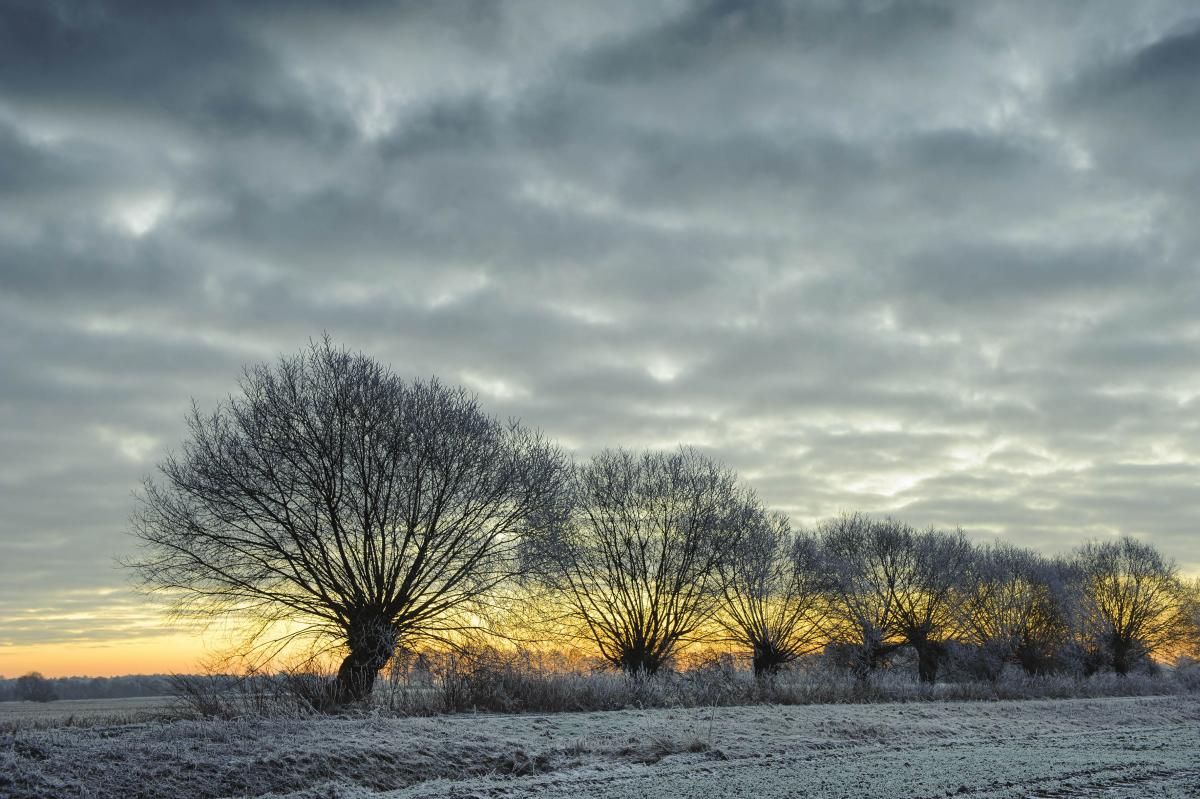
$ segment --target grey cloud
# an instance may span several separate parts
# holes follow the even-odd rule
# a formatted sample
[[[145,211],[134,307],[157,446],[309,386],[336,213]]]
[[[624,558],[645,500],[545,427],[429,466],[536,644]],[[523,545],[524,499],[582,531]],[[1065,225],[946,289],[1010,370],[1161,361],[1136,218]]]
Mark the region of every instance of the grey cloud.
[[[1200,119],[1200,99],[1195,90],[1195,76],[1200,70],[1200,19],[1192,18],[1179,22],[1144,45],[1089,66],[1075,80],[1063,86],[1056,99],[1066,121],[1091,144],[1106,169],[1119,176],[1153,180],[1158,188],[1178,186],[1186,191],[1200,173],[1200,160],[1194,146],[1194,131]]]
[[[1200,111],[1200,101],[1194,90],[1195,74],[1200,68],[1200,19],[1195,19],[1176,30],[1164,32],[1161,37],[1115,61],[1093,69],[1066,90],[1070,103],[1079,106],[1106,106],[1111,114],[1136,118],[1153,119],[1165,131],[1181,131]]]
[[[495,145],[504,121],[495,119],[497,111],[491,107],[487,98],[475,93],[465,97],[440,98],[403,121],[378,150],[384,160],[407,159],[435,152],[450,152],[475,151]]]
[[[711,67],[713,50],[718,50],[725,58],[754,57],[756,48],[763,46],[826,49],[852,58],[858,56],[881,57],[880,51],[898,50],[908,56],[913,43],[936,41],[935,36],[952,30],[956,11],[953,4],[924,2],[906,3],[799,3],[777,2],[754,3],[737,0],[716,0],[697,3],[685,12],[641,34],[607,46],[599,47],[585,59],[584,76],[592,80],[622,82],[660,78],[676,73]]]
[[[937,243],[935,249],[916,254],[903,270],[906,287],[925,296],[933,296],[950,305],[970,305],[974,311],[981,305],[992,305],[1003,313],[1012,313],[1014,301],[1033,301],[1049,304],[1060,303],[1064,297],[1078,301],[1132,287],[1146,279],[1147,267],[1161,279],[1174,277],[1154,268],[1160,260],[1152,250],[1116,244],[1033,245],[988,241],[985,233],[968,242],[947,241]],[[1138,264],[1138,273],[1130,268]]]
[[[62,164],[44,152],[11,126],[0,122],[0,184],[3,188],[3,197],[9,198],[32,192],[59,189],[77,182],[77,165]]]
[[[637,4],[379,3],[92,3],[10,3],[0,10],[0,497],[0,609],[0,642],[59,640],[63,632],[29,626],[23,608],[76,609],[75,586],[118,615],[133,612],[112,556],[126,550],[130,492],[180,436],[190,399],[207,408],[234,387],[240,365],[292,351],[322,331],[391,363],[400,373],[468,384],[495,413],[520,416],[585,454],[607,445],[700,444],[743,471],[765,498],[803,523],[856,507],[1063,551],[1085,538],[1123,530],[1147,537],[1197,572],[1200,371],[1195,360],[1200,279],[1194,97],[1196,14],[1187,3],[1108,4],[683,2]],[[119,636],[119,623],[90,634]]]
[[[348,127],[325,115],[302,94],[298,85],[281,72],[279,64],[236,15],[236,7],[222,3],[204,6],[152,2],[18,2],[7,9],[0,30],[0,86],[11,97],[37,105],[45,103],[68,103],[89,114],[134,113],[160,114],[220,136],[259,134],[286,137],[298,134],[337,140],[350,133]]]

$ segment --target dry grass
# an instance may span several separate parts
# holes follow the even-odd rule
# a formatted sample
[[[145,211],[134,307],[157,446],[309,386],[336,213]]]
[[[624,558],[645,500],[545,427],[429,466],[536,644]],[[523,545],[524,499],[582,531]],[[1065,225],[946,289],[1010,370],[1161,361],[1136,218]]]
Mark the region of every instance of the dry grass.
[[[1200,668],[1195,665],[1121,677],[1113,674],[1031,676],[1009,669],[995,682],[962,680],[923,685],[903,670],[884,670],[863,681],[818,662],[762,680],[730,661],[718,661],[652,677],[635,677],[607,670],[565,670],[555,664],[547,665],[526,654],[485,650],[445,657],[419,678],[396,672],[377,686],[372,703],[338,711],[343,714],[426,716],[471,712],[534,713],[605,711],[629,709],[722,707],[763,704],[790,705],[939,701],[982,701],[1172,695],[1200,692]],[[331,712],[331,676],[290,674],[239,679],[189,678],[178,681],[182,713],[191,717],[301,717]]]

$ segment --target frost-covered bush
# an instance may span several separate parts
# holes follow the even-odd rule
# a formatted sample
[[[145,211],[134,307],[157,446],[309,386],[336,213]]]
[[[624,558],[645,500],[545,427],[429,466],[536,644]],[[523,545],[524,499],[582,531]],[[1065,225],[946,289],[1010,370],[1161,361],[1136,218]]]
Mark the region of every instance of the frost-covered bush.
[[[333,676],[319,672],[294,670],[270,674],[257,672],[241,675],[175,675],[170,682],[172,691],[181,701],[182,707],[191,714],[203,717],[232,718],[247,716],[289,716],[331,712],[339,706]]]
[[[440,711],[452,713],[473,710],[500,712],[543,712],[605,710],[645,706],[664,706],[668,704],[658,693],[661,682],[644,676],[630,676],[609,671],[555,670],[544,665],[528,652],[507,652],[487,647],[444,654],[434,658],[431,668]],[[429,690],[402,695],[404,699],[416,699],[411,705],[392,704],[403,712],[420,712],[421,707],[428,705]]]
[[[951,641],[947,646],[946,668],[943,675],[946,681],[953,682],[969,681],[974,682],[994,682],[1000,679],[1006,668],[1007,652],[1004,647],[990,641],[981,645],[963,644]]]
[[[1187,657],[1181,657],[1175,665],[1174,674],[1176,680],[1184,690],[1200,692],[1200,661]]]

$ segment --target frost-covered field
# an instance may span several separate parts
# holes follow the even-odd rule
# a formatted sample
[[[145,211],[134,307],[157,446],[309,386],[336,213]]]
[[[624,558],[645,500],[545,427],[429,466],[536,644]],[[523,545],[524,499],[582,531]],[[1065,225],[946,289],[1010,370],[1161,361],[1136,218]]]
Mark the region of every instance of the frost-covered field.
[[[0,797],[365,797],[395,799],[403,797],[721,797],[928,797],[954,795],[982,797],[1200,797],[1200,696],[1035,701],[782,706],[510,716],[465,715],[424,718],[321,718],[300,720],[182,721],[16,731],[0,736]]]
[[[131,718],[144,714],[149,715],[169,712],[180,705],[175,697],[136,697],[132,698],[74,700],[60,700],[46,703],[28,702],[0,702],[0,729],[13,722],[33,722],[38,724],[70,721],[84,721]]]

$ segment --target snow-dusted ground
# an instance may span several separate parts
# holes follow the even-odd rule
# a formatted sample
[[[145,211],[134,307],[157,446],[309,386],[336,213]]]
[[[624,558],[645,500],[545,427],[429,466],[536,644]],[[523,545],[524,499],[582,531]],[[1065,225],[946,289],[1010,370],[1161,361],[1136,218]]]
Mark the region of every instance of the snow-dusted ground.
[[[469,715],[415,719],[375,718],[157,722],[83,728],[31,729],[0,735],[0,797],[312,797],[573,797],[890,797],[1200,797],[1200,696],[1039,701],[782,706],[515,716]]]
[[[6,723],[23,722],[34,722],[39,724],[61,722],[111,719],[116,718],[134,720],[140,715],[152,715],[170,712],[179,706],[178,698],[165,697],[140,697],[105,699],[58,700],[46,703],[6,701],[0,703],[0,730]]]

